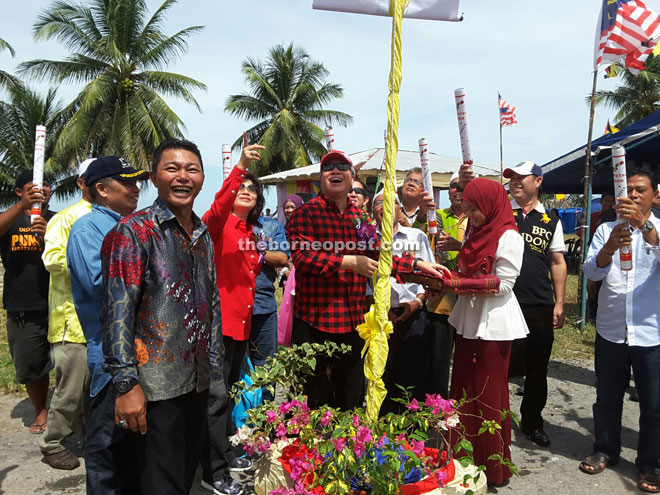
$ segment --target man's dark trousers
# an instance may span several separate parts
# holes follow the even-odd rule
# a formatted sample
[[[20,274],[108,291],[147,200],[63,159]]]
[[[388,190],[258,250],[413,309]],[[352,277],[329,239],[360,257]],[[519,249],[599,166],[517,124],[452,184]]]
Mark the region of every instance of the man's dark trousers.
[[[356,331],[338,334],[334,334],[320,331],[299,318],[294,318],[292,332],[292,344],[315,343],[323,344],[329,341],[334,342],[339,345],[344,344],[350,345],[352,349],[348,354],[339,354],[338,357],[316,356],[316,374],[308,378],[303,389],[308,398],[308,404],[311,409],[316,409],[324,404],[345,410],[361,406],[363,401],[364,378],[363,363],[360,355],[364,342]],[[327,372],[328,367],[331,371],[329,380]]]
[[[521,426],[523,430],[530,433],[537,428],[543,428],[542,411],[546,404],[548,391],[547,382],[547,372],[554,339],[553,320],[554,306],[546,305],[520,305],[530,333],[525,340],[525,358],[526,376],[524,388],[524,395],[520,410],[521,414]]]
[[[597,378],[596,387],[597,398],[593,410],[595,436],[594,451],[605,454],[612,461],[616,462],[619,458],[621,447],[621,419],[625,391],[629,384],[631,364],[639,397],[640,414],[638,444],[636,464],[640,472],[648,473],[654,471],[660,473],[660,345],[649,347],[632,346],[610,342],[597,334],[595,348],[595,369]]]
[[[117,393],[113,383],[109,382],[96,396],[92,397],[88,415],[85,442],[86,490],[88,494],[109,495],[132,495],[140,493],[140,478],[138,458],[139,437],[129,430],[120,429],[115,423],[115,401]]]
[[[134,434],[139,438],[139,448],[141,479],[141,495],[187,495],[191,489],[200,457],[207,412],[208,398],[208,389],[198,393],[194,391],[171,399],[147,402],[147,435]]]
[[[267,358],[275,354],[277,347],[277,337],[278,327],[277,312],[262,314],[256,314],[252,316],[251,325],[251,330],[249,342],[249,351],[252,362],[254,366],[261,366],[265,365]],[[262,390],[264,400],[273,400],[273,395],[265,386]]]
[[[248,341],[238,341],[230,337],[223,336],[223,340],[225,351],[223,363],[223,380],[219,383],[212,380],[209,388],[208,415],[201,463],[203,480],[211,484],[216,481],[221,481],[228,473],[229,464],[236,457],[236,453],[230,444],[229,437],[235,433],[235,428],[232,420],[231,413],[233,406],[233,401],[228,398],[229,386],[239,380],[241,363],[244,359]]]

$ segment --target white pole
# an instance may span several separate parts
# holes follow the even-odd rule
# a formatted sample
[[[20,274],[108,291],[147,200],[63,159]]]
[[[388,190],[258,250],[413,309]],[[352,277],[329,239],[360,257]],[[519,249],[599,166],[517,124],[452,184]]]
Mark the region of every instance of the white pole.
[[[43,176],[45,152],[46,127],[41,125],[36,126],[34,154],[33,171],[33,188],[41,190],[43,186]],[[41,215],[41,203],[36,203],[32,205],[31,216],[31,222],[34,222],[35,218]]]
[[[613,145],[612,154],[612,162],[615,198],[623,197],[627,198],[627,186],[626,157],[625,148],[621,145]],[[619,249],[621,269],[626,271],[632,269],[632,253],[631,246],[623,246]],[[627,221],[618,214],[618,223],[627,223]]]

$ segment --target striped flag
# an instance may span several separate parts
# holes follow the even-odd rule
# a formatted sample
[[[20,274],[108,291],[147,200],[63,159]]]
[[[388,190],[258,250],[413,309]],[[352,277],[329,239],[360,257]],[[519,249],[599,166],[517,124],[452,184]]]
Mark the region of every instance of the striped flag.
[[[509,125],[513,125],[517,124],[516,111],[516,107],[510,105],[504,101],[498,92],[498,102],[500,114],[500,125],[503,126]]]
[[[625,66],[634,73],[644,69],[647,56],[652,53],[660,37],[660,17],[657,13],[650,9],[640,0],[603,0],[603,6],[601,11],[596,35],[594,65],[596,69],[604,62],[616,62],[623,59]]]

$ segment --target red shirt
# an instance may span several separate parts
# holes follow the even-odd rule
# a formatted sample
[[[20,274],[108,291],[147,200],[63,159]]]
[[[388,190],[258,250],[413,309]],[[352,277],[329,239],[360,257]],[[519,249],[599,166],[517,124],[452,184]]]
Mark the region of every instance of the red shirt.
[[[254,244],[252,233],[252,226],[232,214],[231,210],[237,193],[246,173],[235,166],[224,182],[221,189],[216,195],[212,205],[202,218],[207,227],[213,241],[215,254],[215,261],[222,317],[222,335],[241,341],[248,340],[250,335],[256,283],[256,278],[260,270],[259,257]]]
[[[347,269],[338,269],[345,255],[367,255],[373,258],[378,256],[378,242],[376,241],[371,251],[367,249],[359,249],[358,242],[363,241],[360,237],[355,223],[360,217],[360,210],[350,202],[342,214],[334,202],[322,194],[294,210],[287,227],[292,258],[296,271],[296,295],[294,301],[294,314],[318,330],[330,333],[347,333],[355,330],[358,325],[364,322],[363,316],[366,311],[366,290],[367,278]],[[393,272],[412,272],[412,258],[402,258],[393,256]],[[320,248],[314,250],[313,241],[318,241]],[[337,242],[343,242],[343,246]]]

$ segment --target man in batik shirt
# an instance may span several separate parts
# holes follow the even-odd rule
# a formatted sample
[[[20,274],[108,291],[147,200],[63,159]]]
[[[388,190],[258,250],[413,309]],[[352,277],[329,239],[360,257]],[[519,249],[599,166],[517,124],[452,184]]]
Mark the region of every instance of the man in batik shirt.
[[[210,380],[222,380],[222,359],[221,322],[211,239],[205,226],[193,211],[193,203],[203,184],[204,174],[201,156],[197,147],[188,140],[169,139],[157,147],[150,178],[158,190],[158,197],[152,206],[124,218],[106,236],[102,249],[102,259],[105,299],[101,319],[105,327],[103,343],[105,370],[111,373],[117,396],[115,403],[115,422],[120,426],[141,434],[139,449],[142,494],[184,494],[189,492],[200,456]]]

